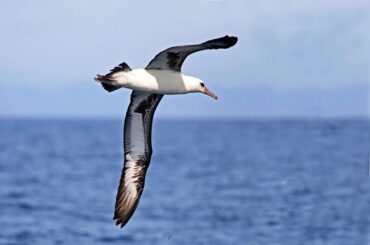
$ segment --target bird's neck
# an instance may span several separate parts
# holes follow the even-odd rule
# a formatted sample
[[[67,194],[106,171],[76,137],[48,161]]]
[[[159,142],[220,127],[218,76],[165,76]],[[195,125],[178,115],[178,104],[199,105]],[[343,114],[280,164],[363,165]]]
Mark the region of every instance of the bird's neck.
[[[186,89],[187,92],[190,93],[195,92],[199,92],[199,85],[201,81],[198,78],[186,75],[182,75],[183,79]]]

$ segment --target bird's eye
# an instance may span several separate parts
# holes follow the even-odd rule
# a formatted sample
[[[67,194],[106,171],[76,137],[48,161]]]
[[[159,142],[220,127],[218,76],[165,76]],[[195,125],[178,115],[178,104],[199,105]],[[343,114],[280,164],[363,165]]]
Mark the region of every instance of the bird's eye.
[[[204,83],[200,83],[201,87],[205,87]]]

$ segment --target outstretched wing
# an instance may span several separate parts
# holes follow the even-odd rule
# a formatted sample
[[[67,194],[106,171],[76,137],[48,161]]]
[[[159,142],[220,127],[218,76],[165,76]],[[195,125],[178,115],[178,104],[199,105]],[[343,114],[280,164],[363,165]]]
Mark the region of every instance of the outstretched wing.
[[[116,225],[121,225],[121,228],[129,221],[137,206],[144,187],[145,177],[146,172],[149,165],[152,153],[151,137],[152,121],[156,108],[163,96],[164,95],[147,93],[143,92],[133,91],[131,95],[131,101],[127,111],[124,126],[124,164],[117,194],[115,208],[114,218],[116,221]]]
[[[179,72],[181,71],[181,67],[183,63],[187,56],[195,52],[203,50],[212,49],[218,49],[222,48],[225,49],[231,47],[237,43],[237,37],[232,37],[226,36],[221,38],[210,40],[200,44],[193,45],[177,46],[169,48],[157,54],[153,60],[151,60],[146,69],[162,69],[173,70]]]

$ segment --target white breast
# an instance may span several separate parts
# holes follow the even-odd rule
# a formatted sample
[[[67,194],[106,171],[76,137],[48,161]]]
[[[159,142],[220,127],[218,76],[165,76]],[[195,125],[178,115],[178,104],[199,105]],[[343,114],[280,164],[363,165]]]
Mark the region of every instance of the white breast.
[[[193,88],[194,80],[195,78],[185,75],[181,73],[168,70],[140,69],[136,69],[128,72],[123,72],[116,78],[118,83],[124,87],[139,91],[151,92],[155,93],[166,94],[179,94],[192,92],[196,92]]]

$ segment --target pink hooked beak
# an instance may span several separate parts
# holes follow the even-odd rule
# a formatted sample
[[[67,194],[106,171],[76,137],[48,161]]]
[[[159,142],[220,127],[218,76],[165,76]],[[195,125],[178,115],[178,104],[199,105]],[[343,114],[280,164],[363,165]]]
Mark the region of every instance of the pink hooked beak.
[[[217,95],[216,95],[209,90],[208,89],[207,87],[204,87],[203,91],[201,92],[211,97],[216,100],[217,100],[218,96],[217,98]]]

